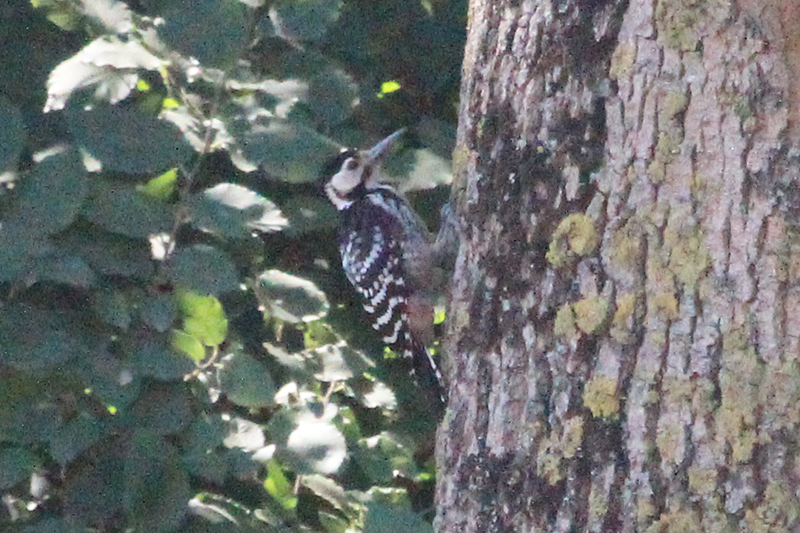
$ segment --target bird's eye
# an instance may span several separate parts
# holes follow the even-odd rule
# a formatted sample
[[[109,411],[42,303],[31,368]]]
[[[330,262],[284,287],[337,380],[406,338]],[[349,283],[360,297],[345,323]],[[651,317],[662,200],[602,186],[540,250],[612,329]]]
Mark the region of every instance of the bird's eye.
[[[358,161],[353,158],[351,158],[346,161],[345,166],[346,169],[351,171],[356,169],[358,166]]]

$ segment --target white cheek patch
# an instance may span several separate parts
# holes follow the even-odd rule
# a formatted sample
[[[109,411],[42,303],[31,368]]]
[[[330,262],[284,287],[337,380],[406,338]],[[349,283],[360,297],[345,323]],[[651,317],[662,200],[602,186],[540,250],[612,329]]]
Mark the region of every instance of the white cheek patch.
[[[331,178],[330,183],[331,187],[338,193],[342,195],[347,194],[358,186],[361,180],[361,169],[359,168],[355,170],[341,170],[338,172]]]

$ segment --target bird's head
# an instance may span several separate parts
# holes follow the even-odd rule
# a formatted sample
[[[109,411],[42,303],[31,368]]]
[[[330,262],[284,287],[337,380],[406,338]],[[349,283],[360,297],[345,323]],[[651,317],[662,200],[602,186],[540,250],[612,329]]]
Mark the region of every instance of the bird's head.
[[[400,136],[404,133],[406,129],[401,129],[387,137],[368,150],[344,150],[327,165],[325,175],[327,181],[325,185],[325,192],[333,204],[340,210],[347,207],[360,196],[379,186],[380,167],[384,157],[390,150]]]

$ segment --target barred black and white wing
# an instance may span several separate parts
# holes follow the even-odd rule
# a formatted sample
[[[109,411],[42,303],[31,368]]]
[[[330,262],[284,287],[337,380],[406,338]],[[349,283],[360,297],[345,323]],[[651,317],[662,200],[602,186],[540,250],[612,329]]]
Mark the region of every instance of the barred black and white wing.
[[[438,368],[422,342],[414,338],[409,325],[409,301],[413,294],[404,268],[403,249],[400,239],[402,229],[397,219],[372,202],[367,201],[355,203],[343,213],[345,217],[340,238],[340,248],[343,268],[349,280],[363,299],[363,307],[369,316],[372,326],[380,335],[387,345],[411,360],[412,369],[422,387],[429,390],[435,389],[441,400],[443,395],[441,387],[442,379]]]

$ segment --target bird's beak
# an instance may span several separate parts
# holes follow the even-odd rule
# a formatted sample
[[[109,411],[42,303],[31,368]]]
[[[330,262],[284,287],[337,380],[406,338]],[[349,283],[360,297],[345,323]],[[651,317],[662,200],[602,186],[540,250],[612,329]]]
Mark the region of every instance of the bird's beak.
[[[393,146],[399,137],[400,137],[406,132],[406,128],[403,128],[393,133],[378,143],[369,150],[369,163],[374,163],[380,161],[389,151]]]

